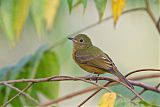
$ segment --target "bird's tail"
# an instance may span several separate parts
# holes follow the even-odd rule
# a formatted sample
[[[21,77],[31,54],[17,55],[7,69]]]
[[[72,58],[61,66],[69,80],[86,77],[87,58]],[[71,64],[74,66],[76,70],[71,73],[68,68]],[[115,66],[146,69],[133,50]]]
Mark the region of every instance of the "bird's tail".
[[[133,89],[134,89],[133,85],[122,75],[119,71],[115,71],[115,75],[120,79],[120,81],[124,83]]]

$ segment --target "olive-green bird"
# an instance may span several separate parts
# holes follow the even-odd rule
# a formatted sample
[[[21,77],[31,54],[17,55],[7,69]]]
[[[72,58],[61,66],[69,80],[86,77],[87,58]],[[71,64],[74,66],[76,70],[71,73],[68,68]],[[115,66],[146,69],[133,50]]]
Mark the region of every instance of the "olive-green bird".
[[[95,74],[99,74],[110,73],[118,77],[120,80],[121,81],[129,86],[129,87],[134,88],[128,80],[120,73],[115,65],[109,56],[102,51],[102,50],[97,47],[93,45],[90,39],[87,35],[83,34],[79,34],[73,38],[67,38],[73,41],[73,54],[72,52],[73,58],[78,65],[83,69],[88,72]]]

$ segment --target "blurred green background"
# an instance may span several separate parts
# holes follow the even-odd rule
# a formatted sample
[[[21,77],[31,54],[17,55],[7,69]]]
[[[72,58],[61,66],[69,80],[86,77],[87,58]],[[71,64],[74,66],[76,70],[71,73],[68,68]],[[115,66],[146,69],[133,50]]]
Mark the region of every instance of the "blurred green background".
[[[46,54],[43,56],[39,55],[40,57],[36,59],[40,60],[36,68],[37,72],[33,75],[31,65],[36,66],[36,64],[31,61],[33,63],[27,62],[26,65],[14,71],[18,74],[14,77],[10,78],[11,73],[5,78],[0,77],[0,79],[6,80],[7,79],[26,78],[43,77],[55,75],[82,76],[84,76],[88,74],[77,66],[72,59],[72,43],[66,39],[65,42],[48,51],[48,47],[42,47],[44,44],[49,44],[49,46],[53,45],[60,41],[69,35],[89,25],[99,21],[99,17],[95,5],[94,1],[91,0],[87,2],[87,5],[84,13],[83,3],[73,8],[70,14],[69,11],[67,0],[60,0],[59,4],[55,10],[55,16],[52,17],[53,21],[48,24],[44,16],[46,7],[50,8],[49,5],[45,7],[42,3],[47,4],[44,0],[30,0],[30,8],[25,5],[21,7],[16,6],[12,8],[10,3],[16,4],[21,3],[20,0],[1,0],[0,3],[1,12],[0,23],[0,38],[0,67],[2,68],[10,66],[14,66],[21,59],[29,55],[38,56],[39,53]],[[160,51],[160,35],[152,21],[149,15],[144,11],[139,11],[135,12],[131,12],[125,15],[121,15],[117,23],[116,27],[113,26],[113,19],[104,22],[88,30],[81,32],[89,35],[92,40],[94,45],[98,46],[100,48],[110,56],[113,60],[122,74],[126,74],[134,70],[145,68],[160,68],[160,59],[159,55]],[[49,98],[54,98],[62,96],[84,88],[90,86],[88,83],[68,81],[66,82],[60,82],[60,83],[55,90],[52,90],[54,84],[36,86],[27,93],[32,93],[37,92],[37,95],[41,103],[45,102]],[[74,107],[81,102],[91,94],[89,93],[84,95],[76,97],[58,104],[61,107]],[[147,100],[155,104],[160,104],[160,94],[148,91],[143,94],[142,97]],[[140,7],[144,7],[146,3],[142,0],[126,0],[126,5],[124,10]],[[97,107],[100,98],[106,91],[102,91],[85,104],[85,107]],[[115,86],[110,89],[116,92],[121,94],[124,96],[131,98],[131,92],[125,88],[120,86]],[[157,4],[157,0],[149,0],[154,15],[157,20],[160,15],[160,11]],[[106,8],[103,17],[106,17],[112,15],[111,10],[111,0],[108,0]],[[6,95],[13,96],[9,94],[12,90],[8,91],[4,87],[0,86],[1,93],[5,93],[4,96],[0,96],[1,99],[5,97],[7,101]],[[151,79],[143,81],[149,84],[154,85],[160,81],[160,79]],[[24,99],[20,97],[17,101],[13,101],[12,106],[17,102],[23,105],[27,103],[22,103]],[[21,30],[17,31],[11,28],[10,25],[17,26],[23,26]],[[29,8],[26,14],[26,21],[23,22],[21,19],[25,15],[23,14],[26,8]],[[49,89],[48,94],[42,90],[49,87],[50,85],[52,88]],[[17,25],[12,22],[13,21],[18,22],[22,21],[23,24]],[[3,68],[0,72],[1,76],[5,76]],[[17,16],[10,20],[10,15]],[[40,46],[41,47],[39,52],[35,53]],[[137,75],[143,75],[143,73],[137,73]],[[140,91],[140,87],[135,89]],[[60,95],[54,95],[57,94],[57,89],[59,94]],[[53,94],[53,96],[48,96],[49,94]],[[48,10],[55,9],[52,7]],[[10,10],[14,10],[13,14]],[[52,67],[52,69],[48,69],[48,67]],[[13,72],[13,68],[9,72]],[[105,77],[109,74],[104,74]],[[30,94],[32,95],[36,98],[34,94]],[[27,1],[23,2],[27,4]],[[21,88],[23,86],[18,86]],[[41,66],[46,65],[43,67]]]

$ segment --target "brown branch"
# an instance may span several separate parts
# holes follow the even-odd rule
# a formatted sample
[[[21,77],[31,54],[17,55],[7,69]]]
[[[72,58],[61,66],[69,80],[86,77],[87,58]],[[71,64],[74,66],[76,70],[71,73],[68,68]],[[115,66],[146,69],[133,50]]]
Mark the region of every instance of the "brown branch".
[[[157,71],[155,72],[160,71],[160,69],[139,69],[134,71],[133,71],[129,73],[126,75],[124,76],[127,77],[132,74],[139,72],[146,72],[147,71],[152,72]]]
[[[76,107],[81,107],[83,105],[95,95],[103,89],[99,89],[96,91],[88,97],[80,104]],[[110,81],[103,86],[106,87],[111,83],[111,82]]]
[[[33,98],[28,94],[24,92],[16,87],[12,86],[13,85],[6,83],[4,83],[2,84],[20,93],[25,96],[32,101],[37,104],[39,104],[38,101]]]
[[[144,75],[133,77],[128,78],[131,80],[138,80],[147,79],[151,79],[160,77],[160,73],[155,73],[153,74]]]
[[[145,79],[150,79],[151,77],[151,79],[160,77],[160,73],[154,73],[156,74],[152,74],[139,76],[128,78],[131,80],[142,80],[142,78]],[[98,90],[92,94],[88,97],[86,97],[88,98],[84,100],[78,107],[82,106],[84,104],[95,95],[100,91],[102,90],[100,89]],[[133,71],[133,73],[129,73],[129,75],[127,73],[126,77],[128,75],[128,76],[132,74],[138,72],[142,72],[143,70],[146,71],[151,71],[149,70],[155,71],[159,71],[159,69],[141,69],[139,70]],[[112,83],[113,82],[109,82],[108,81],[107,86],[112,86],[118,84],[116,82]],[[159,87],[160,84],[159,83],[156,87],[156,88]],[[136,95],[133,99],[134,99],[138,97]],[[140,92],[139,95],[140,95],[144,92]],[[145,88],[144,90],[146,90]]]
[[[3,85],[5,83],[9,84],[14,83],[20,83],[31,82],[31,84],[29,86],[22,90],[23,92],[27,90],[28,88],[32,86],[33,83],[47,82],[56,81],[71,81],[71,80],[75,81],[79,81],[80,80],[88,83],[90,82],[85,80],[107,80],[111,82],[113,81],[113,79],[108,77],[78,77],[62,76],[54,76],[52,77],[43,78],[35,79],[26,79],[14,80],[4,81],[0,81],[0,85]],[[131,84],[133,84],[137,86],[139,86],[143,88],[145,88],[151,91],[158,92],[159,94],[160,90],[160,89],[156,88],[155,90],[155,87],[144,84],[139,83],[141,84],[140,85],[136,82],[135,81],[131,81]],[[139,76],[133,77],[128,79],[135,80],[139,80],[152,78],[156,78],[160,77],[160,74],[152,74],[148,75]],[[4,104],[2,105],[3,107],[8,104],[12,101],[18,96],[22,94],[23,93],[19,93],[16,95]],[[111,86],[116,84],[118,83],[113,82],[115,83],[109,84],[109,86]],[[160,69],[153,69],[158,71]],[[92,83],[90,83],[94,85],[96,84]],[[98,89],[100,89],[103,87],[101,86],[102,87]],[[145,70],[147,69],[142,69]]]
[[[60,98],[57,98],[56,100],[49,102],[46,103],[41,105],[40,107],[45,107],[52,104],[56,104],[57,103],[71,98],[76,96],[84,94],[88,92],[93,91],[97,89],[100,89],[100,87],[94,86],[92,87],[91,87],[78,91],[72,93],[67,95]]]
[[[160,33],[160,30],[158,26],[157,25],[158,22],[157,22],[155,17],[154,17],[153,13],[149,4],[149,0],[146,0],[145,4],[146,2],[146,11],[152,20],[159,33]]]
[[[85,90],[80,91],[79,91],[73,94],[73,93],[70,94],[58,99],[49,101],[49,102],[43,104],[39,107],[44,107],[49,106],[62,101],[66,100],[66,99],[74,97],[80,94],[84,94],[85,93],[89,91],[95,90],[95,88],[94,88],[91,90],[90,89],[89,87],[89,90],[87,88],[87,91],[86,90],[84,91]],[[112,81],[115,81],[126,87],[136,95],[140,100],[144,100],[140,95],[135,92],[132,88],[122,82],[121,81],[112,79]],[[98,86],[97,85],[98,89],[102,89],[102,88]],[[84,92],[84,93],[82,93],[82,91]],[[102,86],[104,86],[103,84]]]
[[[140,92],[139,91],[139,95],[141,95],[146,91],[148,90],[144,89]],[[133,100],[137,98],[137,97],[136,95],[135,97],[130,100]]]
[[[157,23],[157,27],[160,33],[160,15]]]
[[[82,81],[81,79],[90,80],[98,80],[96,79],[100,80],[104,80],[113,81],[114,79],[113,78],[105,77],[78,77],[64,76],[54,76],[52,77],[43,78],[35,79],[27,79],[13,80],[5,81],[1,81],[0,84],[3,84],[4,82],[9,84],[14,83],[21,83],[30,82],[37,83],[44,82],[59,81],[69,81],[74,80],[72,81],[77,81],[81,80]],[[139,82],[132,81],[131,80],[131,84],[133,82],[133,85],[140,86],[138,83]],[[148,79],[146,77],[142,76],[143,77],[145,77],[140,79],[142,79]],[[132,80],[136,80],[136,76],[135,78],[131,78]],[[156,91],[154,89],[152,90],[152,87],[151,90],[151,91]],[[149,74],[147,77],[150,78]],[[160,77],[160,75],[156,76],[159,77]],[[144,85],[141,87],[145,86],[146,89],[146,86]],[[139,80],[140,78],[140,76],[138,78]]]
[[[6,106],[11,102],[17,97],[21,95],[23,93],[18,92],[20,93],[18,93],[13,97],[6,102],[2,105],[0,107],[5,107]],[[29,85],[25,87],[22,91],[23,92],[29,89],[33,84],[34,83],[30,83]]]
[[[144,93],[144,92],[148,90],[144,88],[139,94],[140,95]],[[157,86],[154,87],[157,88],[160,86],[160,82]],[[130,100],[133,100],[137,98],[137,97],[136,95],[135,97]]]

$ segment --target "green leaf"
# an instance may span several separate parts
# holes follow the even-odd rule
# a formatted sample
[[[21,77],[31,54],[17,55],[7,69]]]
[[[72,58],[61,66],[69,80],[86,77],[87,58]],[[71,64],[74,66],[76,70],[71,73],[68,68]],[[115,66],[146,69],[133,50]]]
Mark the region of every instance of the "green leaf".
[[[82,12],[85,12],[87,5],[87,0],[82,0],[83,8],[84,6],[84,11]]]
[[[73,0],[67,0],[68,5],[69,9],[69,13],[71,13],[72,10],[72,6]]]
[[[160,106],[152,104],[146,101],[141,100],[139,103],[140,104],[146,107],[160,107]]]
[[[97,10],[99,15],[99,20],[101,20],[104,14],[106,6],[107,0],[94,0],[96,7]]]
[[[58,59],[55,53],[49,50],[48,51],[49,47],[48,45],[44,45],[38,49],[35,53],[34,55],[30,55],[25,57],[20,60],[17,64],[4,67],[5,68],[0,69],[0,80],[21,79],[24,78],[39,78],[48,77],[56,75],[59,75],[60,67],[58,61]],[[30,94],[34,97],[37,98],[39,98],[38,93],[40,93],[47,97],[52,99],[57,97],[58,96],[59,84],[58,82],[52,82],[48,83],[43,83],[35,84],[32,88],[31,86],[30,90],[26,92]],[[3,99],[0,103],[1,104],[14,96],[14,95],[18,93],[14,90],[12,90],[9,88],[4,87],[0,86],[0,93],[3,93],[0,95],[0,99]],[[12,102],[10,103],[11,105],[16,107],[19,106],[24,106],[22,102],[22,98],[17,98]],[[16,84],[12,84],[16,87],[22,89],[28,85],[28,83],[18,84],[20,83],[14,83]],[[24,97],[23,102],[26,101],[28,106],[35,106],[35,104],[31,101]]]
[[[44,25],[44,19],[45,5],[45,0],[38,0],[38,3],[36,0],[32,0],[31,5],[31,14],[35,25],[38,36],[41,37],[42,32],[44,28],[43,29]]]
[[[12,45],[13,47],[15,44],[15,38],[12,27],[12,14],[13,0],[1,0],[0,13],[0,17],[2,21],[3,27],[2,27],[6,34],[8,38]]]
[[[82,2],[84,9],[85,10],[87,6],[87,0],[82,0]]]
[[[50,77],[51,76],[59,75],[59,72],[60,66],[59,66],[57,57],[55,53],[50,51],[46,51],[40,61],[40,63],[37,69],[36,78]],[[38,91],[39,92],[43,94],[45,96],[52,99],[57,97],[58,96],[59,84],[58,82],[50,82],[48,83],[43,83],[35,84],[33,87],[32,95],[37,96]],[[36,94],[35,92],[36,90]]]
[[[14,34],[15,34],[17,39],[19,39],[20,35],[20,34],[22,31],[24,25],[27,18],[30,4],[30,0],[14,0],[13,3],[13,9],[12,18],[13,26]]]

